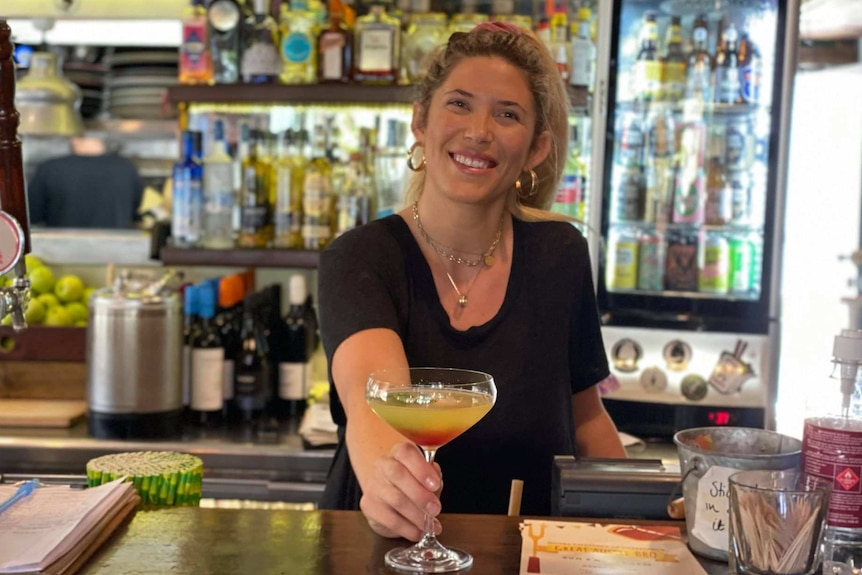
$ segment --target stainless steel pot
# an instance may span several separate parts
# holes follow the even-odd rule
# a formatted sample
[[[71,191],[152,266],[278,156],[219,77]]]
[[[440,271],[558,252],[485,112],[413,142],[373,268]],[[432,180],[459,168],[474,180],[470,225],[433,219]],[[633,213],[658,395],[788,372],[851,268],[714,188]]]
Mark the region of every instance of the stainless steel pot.
[[[182,308],[177,292],[124,289],[121,285],[96,291],[91,298],[86,350],[88,371],[87,382],[90,433],[98,437],[125,438],[152,438],[177,436],[181,431],[183,403],[182,398]]]

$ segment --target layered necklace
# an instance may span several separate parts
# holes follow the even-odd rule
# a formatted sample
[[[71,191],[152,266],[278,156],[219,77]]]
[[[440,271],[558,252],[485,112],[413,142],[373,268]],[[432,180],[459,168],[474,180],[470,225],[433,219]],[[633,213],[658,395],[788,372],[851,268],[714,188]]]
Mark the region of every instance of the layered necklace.
[[[458,287],[451,274],[444,270],[449,281],[458,296],[458,303],[461,308],[466,307],[470,290],[484,267],[491,267],[495,260],[493,254],[501,239],[506,211],[504,210],[501,216],[496,234],[489,248],[476,259],[466,259],[454,254],[456,250],[447,247],[432,238],[424,228],[419,217],[418,202],[413,202],[412,207],[412,216],[422,237],[442,260],[447,260],[453,263],[477,268],[476,273],[463,292]]]

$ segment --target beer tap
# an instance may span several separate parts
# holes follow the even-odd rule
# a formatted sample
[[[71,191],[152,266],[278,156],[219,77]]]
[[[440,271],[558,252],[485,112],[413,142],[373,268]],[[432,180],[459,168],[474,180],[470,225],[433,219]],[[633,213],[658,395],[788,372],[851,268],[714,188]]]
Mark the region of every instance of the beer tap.
[[[25,185],[21,144],[17,134],[19,115],[15,107],[15,68],[10,28],[5,20],[0,19],[0,274],[12,272],[14,276],[12,284],[0,288],[0,319],[11,313],[12,327],[17,331],[26,328],[25,311],[29,303],[30,287],[24,255],[30,252],[29,218]]]

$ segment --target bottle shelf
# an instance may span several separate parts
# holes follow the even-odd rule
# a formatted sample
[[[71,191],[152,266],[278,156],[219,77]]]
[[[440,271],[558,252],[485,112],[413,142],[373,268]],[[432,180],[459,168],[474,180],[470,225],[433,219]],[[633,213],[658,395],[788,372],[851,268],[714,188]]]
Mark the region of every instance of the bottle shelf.
[[[411,85],[393,85],[389,86],[352,84],[320,84],[298,85],[266,84],[227,84],[223,85],[179,85],[168,88],[168,99],[174,103],[300,104],[358,104],[372,105],[411,104],[416,94],[416,87]],[[586,89],[567,86],[572,108],[586,108],[588,103],[588,93]]]
[[[179,248],[165,245],[160,252],[160,259],[164,265],[192,266],[233,267],[279,268],[298,268],[313,269],[318,267],[320,252],[307,250],[277,249],[225,249]]]

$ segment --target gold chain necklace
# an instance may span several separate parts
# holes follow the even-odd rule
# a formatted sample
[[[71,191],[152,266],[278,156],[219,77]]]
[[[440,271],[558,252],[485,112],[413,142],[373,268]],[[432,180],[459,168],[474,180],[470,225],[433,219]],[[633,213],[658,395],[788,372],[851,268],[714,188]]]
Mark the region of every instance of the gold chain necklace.
[[[445,271],[447,277],[454,290],[459,297],[458,302],[459,306],[462,308],[466,307],[468,300],[467,298],[471,290],[473,285],[481,272],[483,268],[479,266],[473,278],[467,286],[464,292],[462,293],[457,286],[451,274],[447,271]]]
[[[475,260],[470,260],[462,258],[452,253],[453,250],[444,246],[432,238],[425,230],[420,219],[418,209],[418,200],[412,204],[412,212],[413,218],[416,223],[421,236],[434,250],[440,257],[445,258],[454,263],[474,267],[483,264],[488,267],[492,266],[495,260],[493,254],[500,241],[503,229],[505,210],[503,211],[495,237],[489,248]],[[449,278],[454,286],[451,276]],[[459,293],[456,286],[455,291]]]

